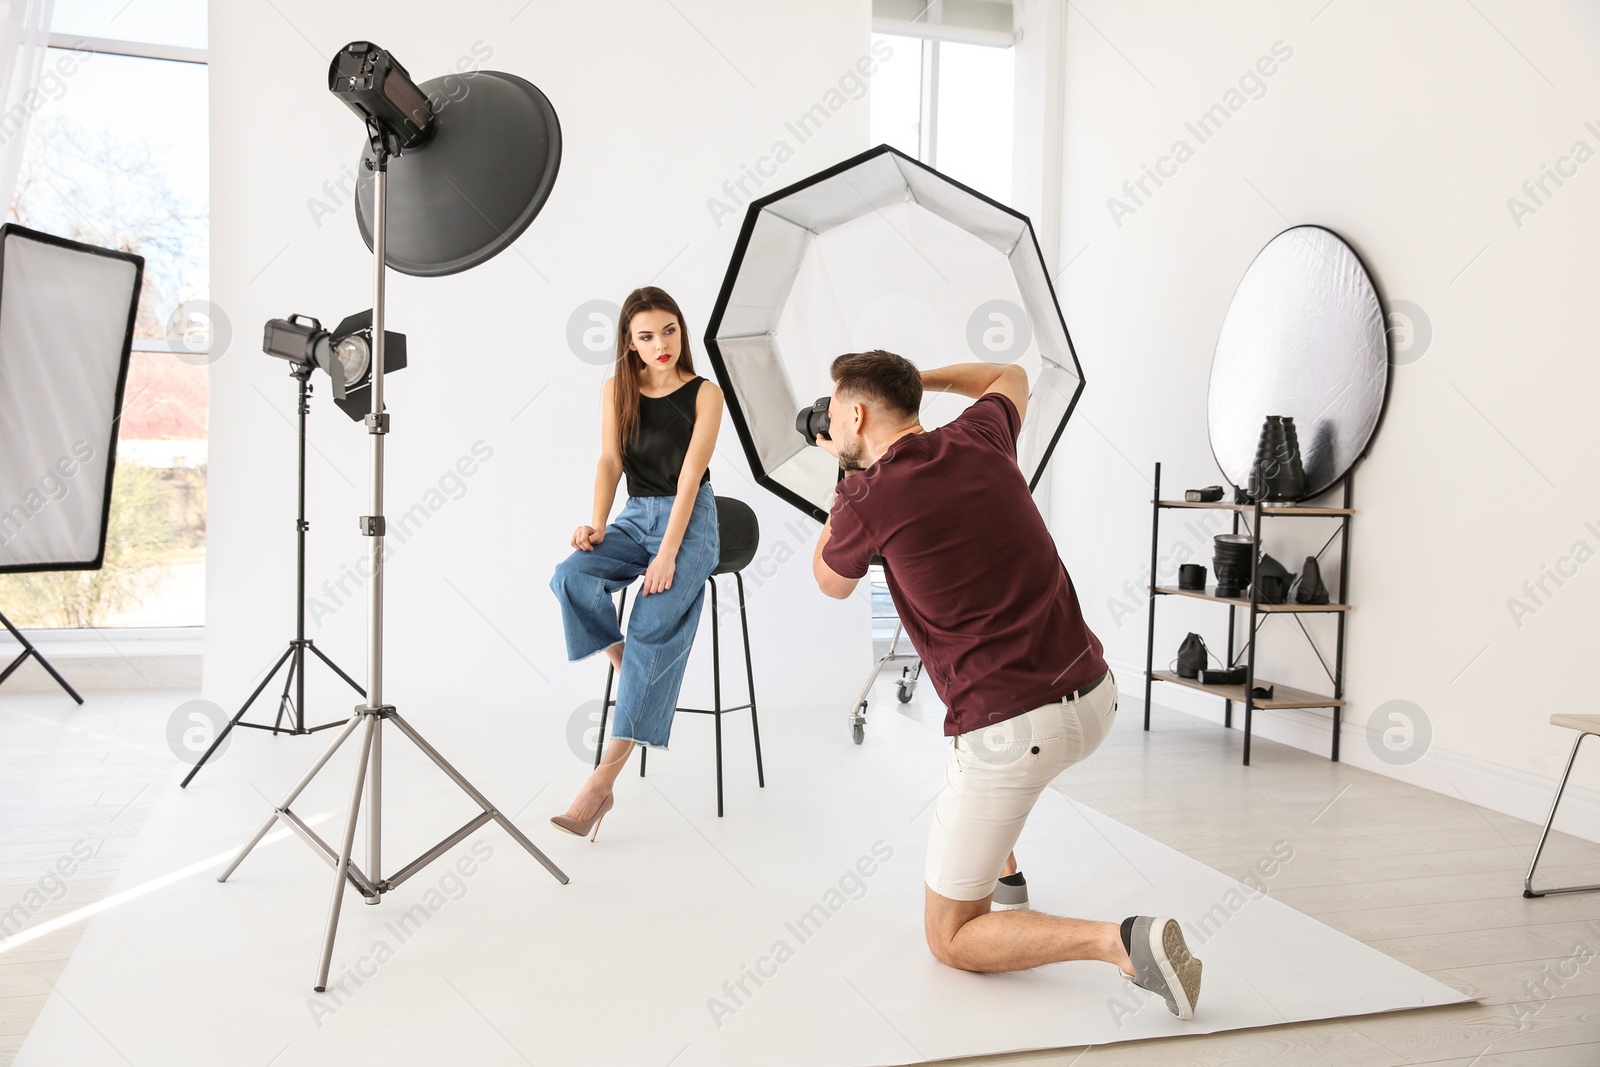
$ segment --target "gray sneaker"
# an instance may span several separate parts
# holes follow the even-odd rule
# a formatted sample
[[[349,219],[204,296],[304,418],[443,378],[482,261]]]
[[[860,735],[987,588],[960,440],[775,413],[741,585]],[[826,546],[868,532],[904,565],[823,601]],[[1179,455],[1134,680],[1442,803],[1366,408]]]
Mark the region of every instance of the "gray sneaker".
[[[1179,1019],[1192,1019],[1200,989],[1202,962],[1189,953],[1179,922],[1169,917],[1133,916],[1121,923],[1121,936],[1136,973],[1129,981],[1164,998],[1170,1012]]]
[[[991,902],[991,911],[1018,910],[1030,910],[1027,886],[1023,874],[1019,871],[1014,875],[1002,877],[997,883]]]

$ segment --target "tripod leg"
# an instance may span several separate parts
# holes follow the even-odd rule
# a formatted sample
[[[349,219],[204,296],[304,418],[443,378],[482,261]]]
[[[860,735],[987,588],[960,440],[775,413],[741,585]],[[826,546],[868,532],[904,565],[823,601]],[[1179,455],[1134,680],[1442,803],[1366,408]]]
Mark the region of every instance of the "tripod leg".
[[[30,654],[29,650],[25,649],[2,671],[0,671],[0,683],[2,683],[24,662],[29,658]]]
[[[295,645],[291,644],[290,648],[291,656],[285,682],[272,732],[275,737],[281,730],[286,709],[290,704],[290,691],[294,684],[297,668],[303,668],[303,654],[299,653]],[[296,715],[300,713],[296,706]]]
[[[339,667],[309,639],[306,644],[315,655],[354,689],[364,697],[366,695],[364,687]]]
[[[50,662],[21,633],[4,615],[0,615],[0,622],[23,647],[24,651],[0,674],[1,684],[31,655],[69,695],[77,704],[82,705],[85,701],[70,684],[58,673]]]
[[[253,836],[218,877],[218,882],[225,882],[253,849],[265,836],[277,820],[280,812],[288,809],[354,730],[361,720],[360,712],[352,715],[322,754]]]
[[[349,873],[352,850],[360,811],[362,795],[379,719],[376,715],[366,715],[367,721],[342,840],[340,856],[336,869],[336,879],[318,972],[314,988],[316,992],[325,992],[337,927]]]
[[[390,719],[407,737],[488,814],[505,829],[512,838],[535,858],[562,884],[568,883],[569,879],[536,845],[463,776],[444,759],[439,753],[396,712],[391,712]]]
[[[185,788],[223,742],[236,724],[240,722],[255,700],[269,683],[288,658],[293,649],[291,645],[279,659],[235,715],[218,734],[206,751],[180,783],[180,788]]]

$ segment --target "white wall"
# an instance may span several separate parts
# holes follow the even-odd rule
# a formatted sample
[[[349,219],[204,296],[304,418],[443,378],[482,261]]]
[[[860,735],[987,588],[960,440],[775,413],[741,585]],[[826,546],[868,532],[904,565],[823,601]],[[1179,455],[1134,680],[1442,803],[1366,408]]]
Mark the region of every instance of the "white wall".
[[[568,348],[569,317],[588,300],[620,301],[633,286],[659,283],[684,305],[701,374],[714,375],[700,341],[747,201],[867,147],[867,101],[837,89],[869,47],[870,17],[866,0],[764,6],[759,20],[734,0],[565,4],[316,3],[294,0],[273,5],[211,4],[213,298],[232,321],[233,343],[212,367],[211,478],[205,696],[232,709],[292,635],[294,466],[293,389],[286,365],[258,351],[263,321],[299,311],[333,321],[370,305],[372,263],[339,180],[352,172],[363,138],[356,118],[324,88],[328,61],[348,41],[368,38],[393,51],[420,82],[465,64],[517,73],[540,85],[559,111],[566,151],[550,203],[514,248],[468,273],[435,280],[389,275],[389,326],[409,335],[411,366],[389,379],[388,507],[391,529],[418,502],[428,517],[387,566],[387,696],[425,730],[431,714],[476,713],[488,730],[533,716],[546,743],[562,744],[574,708],[602,696],[604,657],[567,664],[558,609],[547,583],[575,527],[590,520],[603,369]],[[866,591],[844,604],[817,595],[809,564],[818,525],[753,485],[730,419],[710,469],[717,492],[749,501],[763,521],[762,551],[746,574],[758,690],[765,715],[805,714],[845,736],[847,705],[870,663]],[[310,592],[334,612],[309,626],[313,639],[360,679],[365,675],[365,596],[347,579],[344,594],[323,585],[355,572],[366,551],[355,517],[366,509],[367,437],[333,406],[320,375],[312,413]],[[707,203],[783,141],[795,154],[718,225]],[[709,707],[709,601],[682,701]],[[344,717],[356,701],[317,668],[312,722]],[[802,144],[785,123],[821,102],[831,113],[821,130]],[[731,704],[743,700],[742,662],[725,661]],[[458,480],[451,469],[463,457],[474,473]]]
[[[1592,248],[1600,213],[1599,7],[1581,3],[1302,1],[1207,4],[1081,0],[1068,14],[1062,295],[1089,385],[1056,467],[1054,526],[1090,618],[1115,662],[1136,678],[1144,666],[1151,465],[1164,462],[1164,496],[1221,480],[1206,443],[1205,394],[1212,348],[1235,285],[1258,248],[1289,224],[1320,223],[1342,234],[1366,261],[1385,300],[1419,307],[1432,337],[1425,346],[1400,329],[1386,416],[1355,482],[1345,759],[1480,802],[1540,818],[1575,735],[1547,724],[1551,712],[1590,712],[1600,564],[1587,562],[1519,623],[1507,602],[1582,541],[1586,560],[1600,549],[1592,314],[1600,273]],[[1388,700],[1413,701],[1433,735],[1423,759],[1404,766],[1379,759],[1360,730]],[[1292,622],[1276,619],[1263,646],[1263,675],[1294,684],[1316,683],[1318,672]],[[1165,599],[1158,612],[1157,657],[1165,666],[1185,630],[1200,630],[1222,648],[1223,609]],[[1184,127],[1227,93],[1275,45],[1291,52],[1205,144]],[[1182,139],[1194,154],[1119,221],[1107,204]],[[1274,713],[1260,730],[1326,752],[1326,713]],[[1521,187],[1576,150],[1587,162],[1562,164],[1572,174],[1537,207]],[[1154,700],[1219,716],[1221,702],[1158,685]],[[1165,528],[1160,550],[1173,554],[1185,540],[1209,566],[1207,539],[1185,535],[1181,518]],[[1268,528],[1268,548],[1294,568],[1305,550]],[[1573,781],[1600,786],[1600,762],[1592,758]],[[1513,219],[1511,196],[1537,209]],[[1333,626],[1316,628],[1331,656]]]

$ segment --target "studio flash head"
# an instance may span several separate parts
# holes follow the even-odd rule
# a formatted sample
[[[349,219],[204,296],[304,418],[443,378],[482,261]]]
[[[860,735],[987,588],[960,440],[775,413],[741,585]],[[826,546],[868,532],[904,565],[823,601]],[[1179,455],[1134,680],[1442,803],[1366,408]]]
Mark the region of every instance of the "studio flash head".
[[[357,41],[346,45],[334,58],[329,68],[328,88],[366,122],[370,133],[382,135],[385,146],[393,156],[426,143],[434,133],[434,117],[427,98],[402,65],[387,51],[369,42]]]
[[[308,374],[312,368],[319,368],[329,375],[336,404],[354,421],[361,421],[367,411],[373,361],[372,312],[366,311],[345,318],[333,331],[324,330],[317,318],[296,314],[286,319],[269,320],[265,326],[263,348],[266,353],[290,362],[298,368],[297,374]],[[385,374],[404,368],[406,364],[405,335],[392,331],[384,331]]]
[[[811,406],[800,411],[795,423],[797,431],[806,439],[807,444],[815,445],[818,434],[828,440],[832,440],[830,433],[831,425],[828,411],[831,399],[829,395],[819,399]]]

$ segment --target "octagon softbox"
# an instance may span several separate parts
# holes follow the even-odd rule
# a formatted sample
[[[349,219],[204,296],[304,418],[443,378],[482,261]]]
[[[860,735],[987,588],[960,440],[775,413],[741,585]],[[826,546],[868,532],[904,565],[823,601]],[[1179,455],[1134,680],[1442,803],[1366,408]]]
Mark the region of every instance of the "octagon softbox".
[[[750,204],[704,339],[753,473],[761,485],[823,522],[839,471],[833,456],[808,444],[795,428],[796,413],[831,391],[830,364],[841,353],[881,348],[896,352],[924,369],[971,361],[1020,364],[1029,374],[1030,400],[1018,444],[1019,466],[1035,488],[1085,383],[1029,220],[1025,216],[883,144]],[[921,423],[930,430],[955,418],[971,400],[955,395],[925,396]]]

